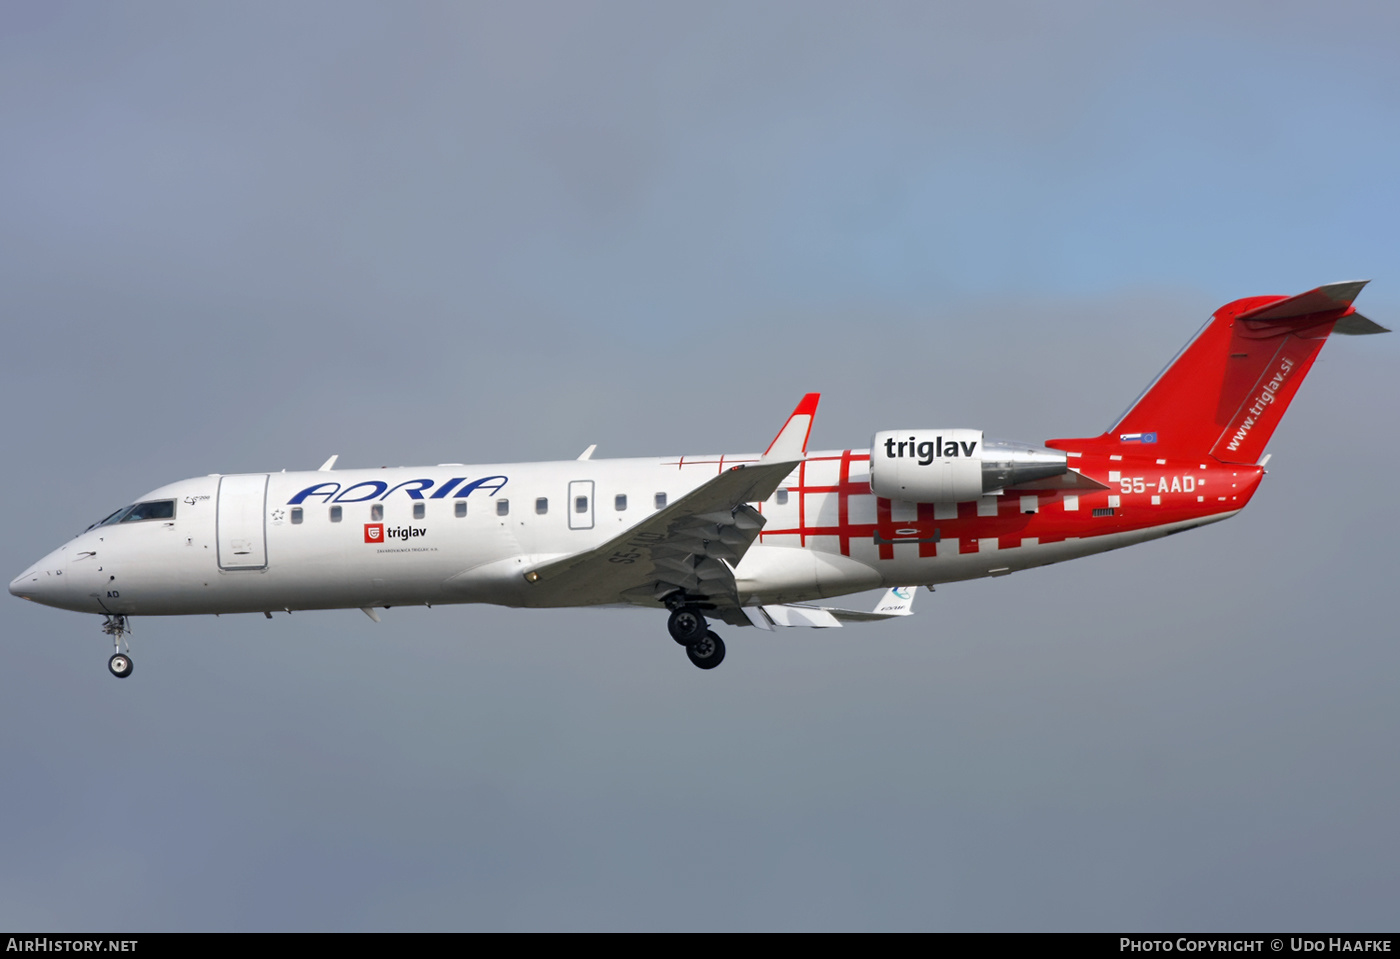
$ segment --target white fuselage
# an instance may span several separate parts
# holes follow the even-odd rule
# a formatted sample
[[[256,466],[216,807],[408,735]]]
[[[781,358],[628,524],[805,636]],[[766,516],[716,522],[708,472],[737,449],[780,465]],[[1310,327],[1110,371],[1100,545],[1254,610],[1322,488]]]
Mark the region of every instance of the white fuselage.
[[[757,454],[656,459],[578,460],[526,464],[422,467],[205,476],[163,486],[141,498],[142,503],[174,501],[173,515],[95,526],[44,558],[11,583],[11,592],[48,605],[87,612],[127,615],[196,614],[482,602],[521,607],[638,602],[608,593],[563,598],[528,584],[522,573],[534,565],[597,547],[734,465],[758,462]],[[918,546],[922,507],[878,499],[869,492],[865,450],[814,453],[761,508],[768,525],[734,570],[742,603],[790,603],[904,583],[930,584],[1000,574],[1127,545],[1226,517],[1243,503],[1127,528],[1104,526],[1071,536],[1024,535],[1036,516],[1022,513],[1027,497],[988,497],[948,519],[928,508],[929,523],[940,522],[944,539],[936,546]],[[995,534],[959,545],[956,515],[977,523],[1018,524],[1014,548],[998,548]],[[1072,497],[1052,494],[1029,498],[1061,524],[1088,515]],[[893,547],[879,547],[881,522],[890,537],[915,536]],[[830,484],[817,478],[823,463],[833,470]]]

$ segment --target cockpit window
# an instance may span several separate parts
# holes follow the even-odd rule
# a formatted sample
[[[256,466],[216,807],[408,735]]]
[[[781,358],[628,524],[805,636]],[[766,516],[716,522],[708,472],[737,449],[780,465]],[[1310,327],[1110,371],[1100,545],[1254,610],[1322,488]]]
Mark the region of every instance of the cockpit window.
[[[117,521],[123,523],[159,519],[173,519],[175,512],[175,500],[150,501],[136,504]]]
[[[88,529],[120,523],[156,519],[172,519],[175,511],[175,500],[150,501],[123,507],[99,522],[92,525]]]
[[[133,507],[129,506],[124,506],[100,521],[91,525],[89,529],[112,524],[119,521],[121,517],[129,511]]]

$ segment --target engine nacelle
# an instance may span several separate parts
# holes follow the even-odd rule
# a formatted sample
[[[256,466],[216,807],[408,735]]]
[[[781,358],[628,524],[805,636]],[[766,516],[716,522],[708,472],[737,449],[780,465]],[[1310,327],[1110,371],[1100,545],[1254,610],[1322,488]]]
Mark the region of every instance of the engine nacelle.
[[[1018,485],[1068,472],[1066,453],[1037,446],[985,439],[982,431],[964,429],[883,431],[875,434],[871,442],[870,485],[875,495],[904,501],[930,503],[966,502]]]

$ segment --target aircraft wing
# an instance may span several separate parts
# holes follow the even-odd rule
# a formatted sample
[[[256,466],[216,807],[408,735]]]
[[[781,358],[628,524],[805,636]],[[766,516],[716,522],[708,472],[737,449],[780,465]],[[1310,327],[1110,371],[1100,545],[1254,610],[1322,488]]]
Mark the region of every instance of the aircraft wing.
[[[775,627],[812,627],[821,628],[840,627],[849,622],[876,622],[912,615],[912,603],[917,586],[902,586],[889,589],[881,598],[873,611],[865,611],[797,604],[768,605],[745,607],[743,611],[753,625],[770,631]]]
[[[733,569],[756,538],[766,519],[748,503],[766,501],[803,458],[819,394],[805,395],[758,463],[731,468],[600,546],[527,570],[525,580],[560,605],[596,603],[600,596],[646,605],[661,605],[664,597],[681,589],[690,601],[737,611],[740,604]]]
[[[525,574],[526,580],[558,601],[576,595],[594,600],[600,593],[629,601],[650,604],[679,589],[695,599],[721,606],[739,606],[733,570],[761,529],[766,519],[748,503],[767,500],[801,460],[756,463],[730,469],[600,546],[534,568]]]

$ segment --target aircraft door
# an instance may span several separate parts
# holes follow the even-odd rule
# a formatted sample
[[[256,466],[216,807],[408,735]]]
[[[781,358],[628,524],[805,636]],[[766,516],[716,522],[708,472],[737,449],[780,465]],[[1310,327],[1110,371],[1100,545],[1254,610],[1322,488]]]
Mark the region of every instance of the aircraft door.
[[[571,481],[569,485],[568,507],[569,529],[592,529],[594,525],[594,481]]]
[[[268,481],[268,474],[224,475],[219,481],[217,512],[218,567],[225,570],[262,569],[267,567],[265,517],[266,493]]]

